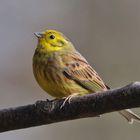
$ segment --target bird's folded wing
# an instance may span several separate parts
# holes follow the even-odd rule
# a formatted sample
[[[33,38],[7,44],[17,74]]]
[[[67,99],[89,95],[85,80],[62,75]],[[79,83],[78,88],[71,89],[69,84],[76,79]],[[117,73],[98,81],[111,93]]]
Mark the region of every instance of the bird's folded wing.
[[[63,74],[68,78],[75,81],[76,83],[80,85],[84,88],[92,92],[100,91],[102,90],[106,90],[107,88],[103,81],[99,76],[96,71],[92,68],[86,60],[80,53],[76,52],[74,53],[70,53],[67,55],[71,55],[66,57],[71,59],[67,61],[66,60],[64,71],[63,69]]]

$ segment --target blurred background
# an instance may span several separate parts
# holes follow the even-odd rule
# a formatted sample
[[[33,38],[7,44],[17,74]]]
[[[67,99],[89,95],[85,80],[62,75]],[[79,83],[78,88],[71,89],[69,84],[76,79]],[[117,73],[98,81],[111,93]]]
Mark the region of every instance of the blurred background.
[[[34,78],[32,71],[32,57],[37,44],[37,40],[33,33],[37,31],[42,31],[48,29],[56,29],[64,33],[74,44],[78,50],[82,53],[110,87],[114,88],[123,86],[133,81],[139,81],[140,63],[139,59],[140,45],[140,1],[133,0],[118,0],[116,1],[106,0],[40,0],[0,0],[0,78],[0,108],[14,107],[33,103],[37,100],[46,99],[46,98],[53,99],[48,95],[39,87]],[[93,140],[98,140],[102,139],[107,140],[135,140],[139,139],[140,124],[136,123],[133,125],[129,125],[118,113],[108,113],[110,114],[105,114],[100,118],[89,118],[63,122],[25,129],[7,132],[0,134],[0,139],[9,140],[39,140],[37,139],[46,140],[86,140],[84,139]],[[134,109],[134,111],[140,115],[140,109]]]

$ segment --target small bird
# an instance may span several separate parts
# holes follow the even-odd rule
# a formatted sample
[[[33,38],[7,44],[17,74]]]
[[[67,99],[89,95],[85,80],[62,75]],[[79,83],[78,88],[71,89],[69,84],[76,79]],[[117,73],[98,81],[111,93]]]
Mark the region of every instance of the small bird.
[[[52,96],[58,99],[62,98],[66,98],[63,104],[64,105],[66,101],[70,101],[72,97],[79,95],[83,95],[93,93],[100,91],[105,91],[109,89],[103,81],[99,76],[97,72],[93,69],[84,57],[77,51],[72,43],[64,34],[55,30],[47,30],[43,32],[36,32],[35,34],[38,39],[38,43],[33,58],[33,70],[36,80],[42,89],[43,89]],[[129,123],[133,123],[134,120],[140,121],[140,117],[132,112],[130,109],[126,109],[128,110],[123,110],[119,111],[120,114],[126,118]]]

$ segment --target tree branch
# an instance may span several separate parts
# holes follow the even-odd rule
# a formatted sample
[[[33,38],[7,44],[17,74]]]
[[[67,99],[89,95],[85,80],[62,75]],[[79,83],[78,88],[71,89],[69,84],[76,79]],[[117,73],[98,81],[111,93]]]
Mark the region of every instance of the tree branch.
[[[12,130],[19,129],[36,126],[47,124],[64,121],[66,120],[70,120],[89,117],[93,117],[97,116],[101,114],[107,113],[124,109],[131,108],[140,107],[140,82],[134,82],[124,87],[116,89],[109,90],[107,91],[90,94],[84,96],[80,96],[72,98],[71,103],[66,103],[64,107],[60,108],[64,100],[65,99],[56,100],[48,101],[50,100],[44,101],[38,101],[34,104],[22,106],[14,108],[12,108],[4,109],[0,110],[0,132],[2,132]]]

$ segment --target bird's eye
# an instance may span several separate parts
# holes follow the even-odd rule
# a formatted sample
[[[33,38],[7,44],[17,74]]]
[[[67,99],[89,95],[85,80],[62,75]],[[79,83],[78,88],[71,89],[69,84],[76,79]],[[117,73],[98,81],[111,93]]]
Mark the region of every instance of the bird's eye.
[[[56,37],[54,35],[50,35],[50,39],[54,39]]]

